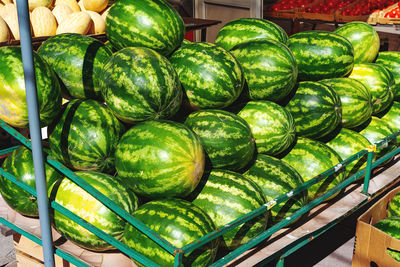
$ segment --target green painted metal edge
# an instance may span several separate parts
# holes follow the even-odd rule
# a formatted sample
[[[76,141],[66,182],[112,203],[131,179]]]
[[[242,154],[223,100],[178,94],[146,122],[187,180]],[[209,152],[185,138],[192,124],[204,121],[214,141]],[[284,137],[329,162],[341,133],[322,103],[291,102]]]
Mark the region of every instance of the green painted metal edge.
[[[164,249],[172,255],[178,249],[169,242],[160,236],[154,231],[148,227],[143,223],[135,218],[99,191],[75,174],[65,166],[51,157],[52,156],[48,156],[46,160],[48,164],[55,168],[70,179],[89,193],[102,203],[131,224],[152,240],[159,245]],[[31,149],[31,145],[30,141],[13,128],[6,123],[0,119],[0,126],[10,134],[17,139],[24,145]]]
[[[39,245],[42,246],[42,241],[41,239],[17,226],[5,219],[1,217],[0,218],[0,223],[1,223],[6,226],[23,235]],[[61,257],[71,263],[79,267],[89,267],[89,265],[81,261],[73,256],[62,250],[57,248],[55,248],[55,254]]]
[[[6,156],[11,153],[19,147],[21,146],[15,146],[13,147],[12,147],[0,150],[0,157]]]
[[[94,226],[82,218],[76,215],[61,205],[54,201],[51,201],[51,207],[74,221],[88,230],[101,238],[118,249],[146,266],[159,266],[150,260],[146,257],[132,249],[120,241],[109,235],[103,231]],[[15,177],[9,173],[0,168],[0,175],[1,175],[15,184],[19,186],[26,191],[36,197],[37,195],[36,190],[28,185],[20,181]]]

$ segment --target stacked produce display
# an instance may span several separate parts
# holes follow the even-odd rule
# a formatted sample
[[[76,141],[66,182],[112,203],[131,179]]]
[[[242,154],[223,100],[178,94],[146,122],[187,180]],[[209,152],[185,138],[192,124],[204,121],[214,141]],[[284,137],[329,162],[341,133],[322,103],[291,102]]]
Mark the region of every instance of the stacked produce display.
[[[398,52],[378,52],[379,38],[371,26],[362,22],[348,23],[334,32],[308,31],[289,36],[277,24],[261,19],[239,19],[228,23],[219,32],[215,44],[184,42],[183,18],[163,0],[120,0],[111,6],[105,21],[107,44],[78,33],[61,33],[48,39],[34,52],[41,124],[48,127],[49,147],[45,152],[72,170],[88,184],[94,187],[175,247],[181,248],[262,207],[333,167],[352,155],[399,130],[399,85]],[[161,266],[174,265],[174,256],[70,180],[49,166],[47,173],[49,198]],[[182,264],[207,266],[215,260],[217,250],[229,251],[239,247],[351,176],[365,167],[366,156],[346,166],[342,166],[320,182],[280,203],[197,249],[184,255]],[[14,128],[27,128],[27,113],[20,47],[0,47],[1,82],[0,118]],[[53,211],[52,218],[55,229],[72,242],[89,250],[103,251],[114,247],[86,230],[58,211]],[[18,147],[3,163],[3,169],[33,187],[32,157],[28,149]],[[24,215],[37,216],[36,199],[28,194],[12,197],[22,189],[0,176],[0,192],[9,205]],[[399,145],[394,141],[377,153],[378,158]],[[61,106],[62,97],[70,101]]]

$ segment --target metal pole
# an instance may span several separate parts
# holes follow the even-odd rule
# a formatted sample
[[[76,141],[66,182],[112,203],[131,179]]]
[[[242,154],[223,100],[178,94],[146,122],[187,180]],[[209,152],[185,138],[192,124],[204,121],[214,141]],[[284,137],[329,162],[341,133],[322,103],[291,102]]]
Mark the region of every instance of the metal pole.
[[[372,170],[373,157],[376,150],[376,146],[374,145],[367,149],[368,151],[367,162],[366,171],[364,179],[363,189],[362,193],[366,195],[368,195],[368,191],[370,179],[371,174]]]
[[[46,267],[54,267],[54,254],[52,242],[51,228],[49,216],[49,203],[47,195],[47,191],[44,166],[41,139],[41,132],[39,118],[35,72],[33,58],[32,42],[28,3],[28,0],[17,0],[17,7],[22,57],[28,110],[30,131],[32,146],[33,159],[35,174],[35,181],[37,193],[37,199],[39,211],[40,225],[43,247],[44,263]]]

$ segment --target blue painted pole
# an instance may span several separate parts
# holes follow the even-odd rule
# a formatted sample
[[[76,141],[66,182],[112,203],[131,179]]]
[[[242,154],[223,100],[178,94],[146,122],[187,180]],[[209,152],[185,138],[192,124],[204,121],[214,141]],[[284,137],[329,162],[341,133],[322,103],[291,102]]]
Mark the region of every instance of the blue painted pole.
[[[29,120],[29,124],[32,146],[33,159],[35,174],[35,181],[37,193],[37,199],[39,211],[40,225],[43,247],[44,263],[46,267],[54,267],[54,254],[52,242],[51,228],[49,216],[49,203],[47,195],[47,191],[44,166],[43,155],[41,140],[41,130],[40,126],[35,73],[33,58],[32,40],[28,4],[28,0],[17,0],[17,8],[19,25],[21,48],[25,83]]]

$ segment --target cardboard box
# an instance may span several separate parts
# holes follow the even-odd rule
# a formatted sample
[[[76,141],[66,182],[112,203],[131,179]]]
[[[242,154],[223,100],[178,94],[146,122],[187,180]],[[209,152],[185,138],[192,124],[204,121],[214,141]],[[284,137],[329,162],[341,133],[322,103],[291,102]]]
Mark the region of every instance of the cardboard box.
[[[400,192],[400,186],[391,191],[376,203],[357,219],[357,223],[355,241],[352,264],[353,267],[377,266],[382,267],[391,267],[400,266],[400,262],[398,262],[387,253],[388,248],[395,250],[400,251],[400,240],[391,237],[382,231],[374,227],[373,225],[382,219],[387,218],[387,208],[388,204],[397,193]],[[373,265],[374,262],[377,265]]]

